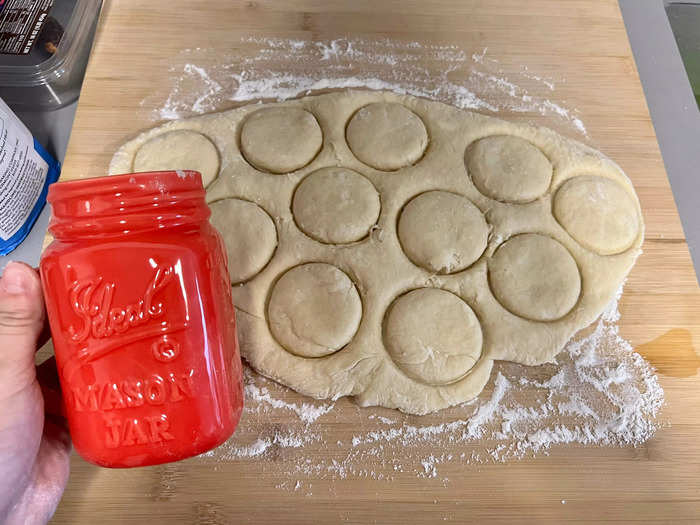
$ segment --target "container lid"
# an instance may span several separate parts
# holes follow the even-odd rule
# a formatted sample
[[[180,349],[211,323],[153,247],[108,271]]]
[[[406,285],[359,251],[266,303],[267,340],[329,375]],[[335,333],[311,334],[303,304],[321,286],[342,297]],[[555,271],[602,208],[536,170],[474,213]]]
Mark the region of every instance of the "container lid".
[[[46,84],[65,74],[65,70],[80,51],[81,45],[89,33],[100,10],[101,2],[93,0],[6,0],[0,4],[0,87],[28,87]]]

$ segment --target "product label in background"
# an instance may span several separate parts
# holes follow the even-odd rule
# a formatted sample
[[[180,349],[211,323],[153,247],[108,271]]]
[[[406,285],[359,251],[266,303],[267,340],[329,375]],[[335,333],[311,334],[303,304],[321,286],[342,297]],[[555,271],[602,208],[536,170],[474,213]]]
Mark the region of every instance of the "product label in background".
[[[53,5],[55,0],[0,0],[0,54],[6,54],[25,55],[29,53],[41,30]]]
[[[49,184],[57,180],[60,170],[60,164],[48,154],[6,104],[0,99],[0,256],[10,252],[26,237],[44,205]]]

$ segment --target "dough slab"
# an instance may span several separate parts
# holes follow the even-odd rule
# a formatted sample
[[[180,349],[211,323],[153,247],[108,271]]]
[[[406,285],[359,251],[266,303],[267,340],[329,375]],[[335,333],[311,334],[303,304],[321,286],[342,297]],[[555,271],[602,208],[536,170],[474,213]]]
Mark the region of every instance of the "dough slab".
[[[320,399],[353,396],[361,406],[380,405],[420,415],[471,400],[485,387],[494,359],[533,365],[551,362],[569,338],[596,318],[613,297],[639,254],[644,232],[639,201],[628,178],[617,165],[601,153],[545,128],[516,124],[423,99],[390,93],[350,90],[278,103],[246,106],[229,111],[166,123],[129,141],[115,154],[109,172],[113,174],[152,168],[177,169],[199,165],[208,175],[207,197],[212,206],[212,221],[222,233],[228,252],[242,355],[256,370],[300,392]]]

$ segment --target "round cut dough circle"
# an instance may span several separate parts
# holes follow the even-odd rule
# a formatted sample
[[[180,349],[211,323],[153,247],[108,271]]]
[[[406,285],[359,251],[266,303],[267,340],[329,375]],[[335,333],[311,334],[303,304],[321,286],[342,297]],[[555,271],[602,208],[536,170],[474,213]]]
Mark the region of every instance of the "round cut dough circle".
[[[385,321],[384,340],[386,348],[395,364],[408,376],[418,381],[432,385],[442,385],[451,383],[463,377],[478,361],[482,350],[482,333],[479,321],[469,305],[457,296],[447,291],[430,288],[420,288],[407,293],[398,298],[390,308]]]
[[[536,321],[553,321],[565,316],[575,305],[581,292],[581,279],[576,262],[566,248],[558,242],[546,236],[538,234],[520,234],[504,242],[496,251],[488,265],[490,286],[498,301],[509,311],[521,317]]]
[[[359,326],[362,316],[362,305],[360,297],[354,284],[346,274],[336,267],[325,263],[308,263],[293,268],[286,272],[273,287],[268,306],[268,322],[273,336],[288,352],[303,357],[322,357],[335,353],[351,341]]]
[[[459,195],[443,191],[430,191],[417,196],[404,207],[398,223],[398,235],[403,249],[407,256],[413,263],[430,271],[440,274],[455,273],[465,269],[478,260],[487,246],[489,227],[480,210],[468,199]]]
[[[265,267],[272,257],[277,245],[277,234],[274,222],[268,214],[260,207],[252,202],[233,198],[228,198],[210,204],[212,225],[221,233],[227,250],[229,271],[232,284],[236,284],[247,281],[256,275]]]
[[[362,162],[376,169],[384,171],[394,171],[413,164],[423,156],[428,144],[428,134],[425,126],[419,117],[401,104],[380,102],[367,105],[359,109],[349,121],[346,131],[346,140],[354,155]]]
[[[633,244],[639,232],[639,217],[636,204],[630,195],[620,184],[606,177],[594,176],[578,176],[564,182],[557,191],[553,200],[553,213],[556,219],[573,238],[586,248],[602,255],[610,255],[623,252]]]
[[[481,139],[471,144],[467,149],[465,159],[468,173],[479,191],[489,197],[499,201],[517,203],[522,203],[534,200],[545,193],[549,187],[553,171],[551,163],[539,149],[524,139],[513,136],[499,135]]]
[[[295,222],[304,233],[321,242],[329,244],[341,244],[355,242],[366,236],[379,217],[381,205],[379,195],[372,183],[360,174],[346,168],[323,168],[312,173],[303,180],[295,192],[292,207]]]
[[[314,115],[304,109],[293,107],[274,107],[255,111],[244,121],[241,131],[241,150],[246,160],[259,170],[277,174],[289,173],[304,167],[314,159],[322,147],[323,137],[321,129]]]
[[[206,187],[215,179],[218,174],[220,163],[219,154],[213,142],[202,134],[194,131],[186,130],[175,130],[158,135],[144,143],[136,153],[133,163],[133,172],[139,172],[173,170],[191,170],[201,173],[203,186]]]

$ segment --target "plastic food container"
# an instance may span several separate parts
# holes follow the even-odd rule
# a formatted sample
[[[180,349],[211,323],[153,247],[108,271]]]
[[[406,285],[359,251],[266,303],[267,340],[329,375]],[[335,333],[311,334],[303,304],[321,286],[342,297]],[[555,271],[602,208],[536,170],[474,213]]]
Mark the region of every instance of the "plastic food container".
[[[0,0],[0,98],[16,110],[55,109],[77,100],[91,48],[96,25],[102,4],[101,0]]]
[[[40,269],[68,423],[75,448],[86,460],[107,467],[145,466],[184,459],[218,446],[235,431],[243,406],[242,372],[225,250],[219,234],[211,225],[200,174],[193,171],[171,171],[122,175],[51,184],[48,197],[54,211],[48,228],[55,238],[43,254]]]

